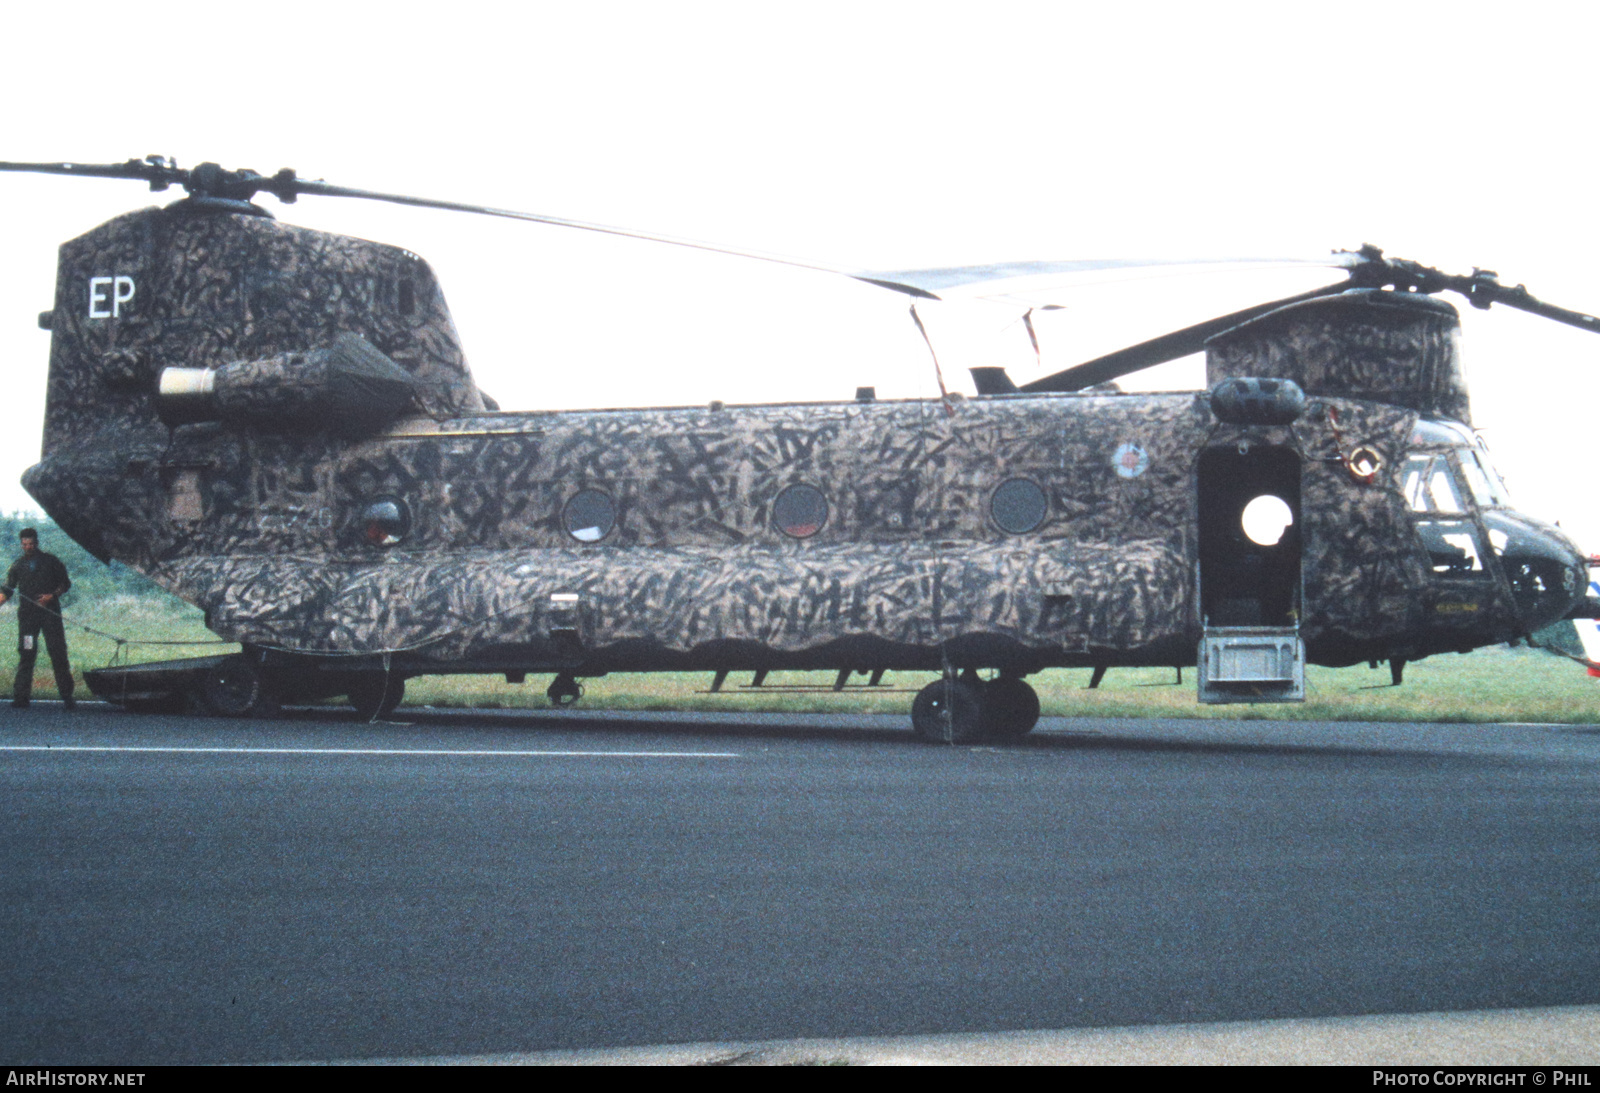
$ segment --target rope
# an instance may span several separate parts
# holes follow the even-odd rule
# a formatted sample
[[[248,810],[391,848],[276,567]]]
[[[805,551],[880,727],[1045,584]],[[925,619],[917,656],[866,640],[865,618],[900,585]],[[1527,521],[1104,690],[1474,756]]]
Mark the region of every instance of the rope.
[[[414,651],[436,643],[502,616],[514,613],[540,599],[544,592],[513,603],[504,608],[464,622],[449,630],[409,644],[374,650],[355,651],[323,650],[293,646],[250,643],[257,648],[292,654],[332,657],[359,657],[380,656],[387,658],[394,654]],[[130,638],[106,632],[79,622],[68,620],[57,610],[19,592],[16,597],[61,620],[63,624],[116,643],[112,663],[125,652],[124,647],[134,645],[177,646],[231,645],[237,642],[220,639],[202,639],[190,640]]]
[[[19,591],[16,595],[18,599],[26,602],[61,621],[63,625],[115,642],[115,646],[105,667],[110,667],[126,662],[128,647],[137,645],[174,646],[232,645],[236,643],[217,639],[176,640],[168,639],[144,639],[122,636],[97,629],[86,624],[69,620],[59,611]]]
[[[393,675],[392,657],[396,654],[417,650],[436,643],[502,616],[514,613],[534,603],[546,592],[516,602],[502,609],[465,622],[440,634],[406,645],[374,651],[322,651],[275,645],[258,645],[254,647],[296,655],[357,658],[381,655],[384,678],[383,694],[387,695]],[[239,643],[218,639],[186,641],[182,640],[130,638],[100,630],[83,623],[68,621],[59,610],[39,602],[19,590],[16,597],[80,631],[114,642],[115,646],[104,667],[111,668],[123,664],[133,666],[127,658],[129,645],[174,646],[234,645]],[[123,673],[120,682],[125,699],[130,681],[127,673]]]
[[[59,620],[63,625],[114,642],[114,647],[104,666],[110,668],[123,664],[131,666],[128,656],[129,647],[135,645],[176,646],[226,645],[236,644],[218,639],[201,639],[190,641],[162,639],[142,639],[123,636],[103,631],[85,624],[66,619],[60,610],[41,603],[36,599],[18,590],[16,598]],[[128,679],[125,673],[121,681],[124,700],[128,689]]]

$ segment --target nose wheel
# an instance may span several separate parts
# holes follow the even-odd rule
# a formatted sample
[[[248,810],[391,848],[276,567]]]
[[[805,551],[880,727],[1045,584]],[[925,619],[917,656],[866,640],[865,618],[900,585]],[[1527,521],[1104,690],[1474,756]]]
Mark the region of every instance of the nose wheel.
[[[970,672],[959,677],[947,676],[924,687],[915,698],[912,709],[912,725],[916,736],[931,743],[966,744],[989,739],[1002,740],[1019,738],[1033,728],[1039,718],[1040,704],[1035,690],[1020,678],[1001,677],[983,682]]]

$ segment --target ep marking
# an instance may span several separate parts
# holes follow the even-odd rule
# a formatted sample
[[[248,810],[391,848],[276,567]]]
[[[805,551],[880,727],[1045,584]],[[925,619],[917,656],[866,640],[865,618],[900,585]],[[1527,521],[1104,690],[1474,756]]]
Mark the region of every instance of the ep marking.
[[[120,317],[120,309],[122,305],[131,301],[136,291],[135,280],[127,275],[90,277],[88,284],[88,317],[93,318]]]

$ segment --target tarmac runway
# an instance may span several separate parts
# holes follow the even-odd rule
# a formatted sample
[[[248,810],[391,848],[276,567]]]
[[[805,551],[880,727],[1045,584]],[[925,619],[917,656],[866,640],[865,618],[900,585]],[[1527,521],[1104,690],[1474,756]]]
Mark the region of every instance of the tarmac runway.
[[[0,784],[5,795],[0,880],[10,927],[0,957],[0,1064],[405,1059],[623,1059],[616,1050],[780,1042],[1016,1045],[1041,1034],[1150,1036],[1266,1021],[1254,1043],[1293,1043],[1297,1023],[1427,1013],[1522,1010],[1495,1029],[1547,1027],[1526,1012],[1559,1013],[1560,1037],[1505,1035],[1537,1054],[1594,1042],[1595,1012],[1600,993],[1600,734],[1571,726],[1325,725],[1251,721],[1050,721],[1018,745],[948,748],[917,744],[900,717],[401,711],[402,724],[366,725],[326,710],[263,723],[128,715],[88,702],[71,716],[44,702],[23,714],[0,709]]]

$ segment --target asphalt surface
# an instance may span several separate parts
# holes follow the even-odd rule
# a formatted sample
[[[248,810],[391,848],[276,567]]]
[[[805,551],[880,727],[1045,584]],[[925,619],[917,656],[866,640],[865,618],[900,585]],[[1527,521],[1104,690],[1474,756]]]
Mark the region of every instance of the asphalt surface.
[[[1049,721],[1019,746],[952,748],[916,744],[898,717],[401,713],[409,725],[365,725],[329,712],[258,723],[129,716],[89,703],[72,715],[39,703],[24,715],[0,709],[0,884],[8,926],[0,957],[0,1064],[237,1062],[465,1056],[788,1038],[897,1037],[1585,1005],[1600,999],[1600,734],[1577,727]]]

